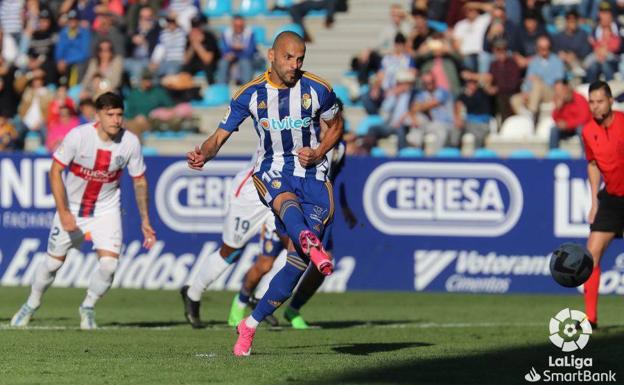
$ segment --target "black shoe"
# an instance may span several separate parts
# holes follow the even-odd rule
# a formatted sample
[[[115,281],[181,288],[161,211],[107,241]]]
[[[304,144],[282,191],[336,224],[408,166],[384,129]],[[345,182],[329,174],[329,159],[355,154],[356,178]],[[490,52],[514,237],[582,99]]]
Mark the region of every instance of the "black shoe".
[[[272,315],[267,315],[264,319],[270,326],[275,327],[279,326],[279,322],[277,318]],[[258,299],[251,295],[248,306],[253,310],[254,310],[257,305],[259,301]]]
[[[186,285],[181,288],[180,293],[181,294],[184,306],[184,313],[186,320],[190,323],[192,327],[196,329],[203,328],[203,325],[200,319],[200,302],[191,300],[187,294],[189,287],[190,286]]]

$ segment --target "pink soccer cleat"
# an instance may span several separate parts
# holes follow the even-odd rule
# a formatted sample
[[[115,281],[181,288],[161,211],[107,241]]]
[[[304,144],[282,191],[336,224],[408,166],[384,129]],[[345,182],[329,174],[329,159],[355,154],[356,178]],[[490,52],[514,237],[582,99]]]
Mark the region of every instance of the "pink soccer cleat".
[[[248,327],[245,323],[246,319],[244,319],[238,324],[237,328],[238,338],[234,346],[233,350],[234,356],[249,356],[251,352],[251,348],[255,334],[256,329]]]
[[[309,256],[310,259],[321,273],[326,276],[332,274],[334,267],[333,262],[316,235],[309,230],[305,230],[300,233],[299,240],[304,253]]]

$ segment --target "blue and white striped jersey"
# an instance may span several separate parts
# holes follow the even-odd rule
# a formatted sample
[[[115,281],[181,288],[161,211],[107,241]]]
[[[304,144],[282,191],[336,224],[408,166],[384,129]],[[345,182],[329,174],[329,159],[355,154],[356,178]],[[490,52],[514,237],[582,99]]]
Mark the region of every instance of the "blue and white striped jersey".
[[[276,173],[325,181],[328,167],[326,158],[314,167],[306,169],[300,165],[296,152],[303,147],[315,148],[319,146],[321,129],[320,119],[328,121],[334,118],[338,112],[335,93],[326,81],[308,72],[303,72],[302,77],[293,87],[279,88],[270,82],[268,71],[261,76],[244,85],[232,99],[227,112],[219,127],[230,132],[236,131],[240,125],[248,116],[252,117],[256,131],[259,137],[261,150],[254,172],[267,172],[271,175]]]

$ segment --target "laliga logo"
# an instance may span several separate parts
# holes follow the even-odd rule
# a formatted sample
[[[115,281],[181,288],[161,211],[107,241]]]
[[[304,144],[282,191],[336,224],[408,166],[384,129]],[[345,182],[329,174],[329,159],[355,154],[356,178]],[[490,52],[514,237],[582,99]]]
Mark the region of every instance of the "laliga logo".
[[[155,204],[159,215],[163,222],[172,229],[179,232],[218,233],[222,231],[223,218],[225,214],[228,193],[231,182],[233,176],[249,163],[245,161],[212,161],[200,172],[188,168],[186,161],[179,161],[170,165],[160,176],[155,191]]]
[[[550,319],[549,329],[551,342],[556,346],[562,349],[563,352],[571,352],[585,347],[589,341],[589,337],[592,333],[592,328],[586,316],[583,312],[567,308],[560,311],[555,317]]]
[[[513,228],[521,215],[523,204],[523,192],[517,177],[506,167],[499,164],[467,163],[405,162],[387,162],[376,168],[369,177],[365,185],[363,195],[364,208],[368,218],[375,228],[386,234],[399,235],[475,236],[494,237],[503,235]]]

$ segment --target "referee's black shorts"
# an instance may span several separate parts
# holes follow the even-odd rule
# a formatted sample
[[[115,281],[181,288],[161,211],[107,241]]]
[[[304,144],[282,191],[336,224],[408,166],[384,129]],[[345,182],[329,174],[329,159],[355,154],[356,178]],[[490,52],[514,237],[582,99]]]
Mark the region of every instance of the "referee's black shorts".
[[[624,197],[612,195],[603,189],[598,194],[599,206],[594,221],[590,226],[591,231],[615,233],[616,238],[622,238],[624,231]]]

